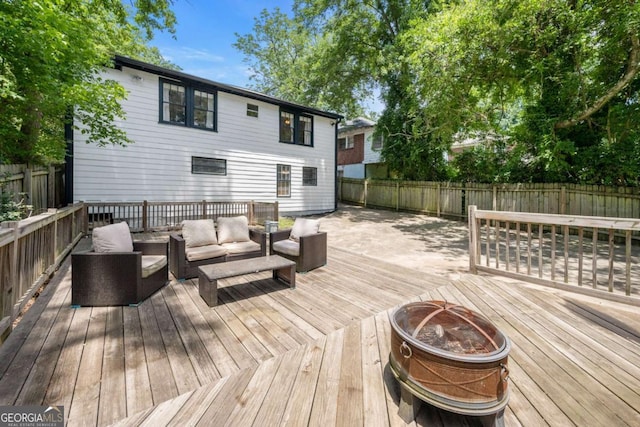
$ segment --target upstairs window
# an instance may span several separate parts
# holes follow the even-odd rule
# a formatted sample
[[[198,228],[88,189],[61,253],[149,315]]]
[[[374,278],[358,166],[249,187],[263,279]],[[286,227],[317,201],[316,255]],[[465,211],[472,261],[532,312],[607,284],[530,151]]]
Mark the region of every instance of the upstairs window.
[[[343,150],[350,149],[354,148],[354,135],[351,135],[338,139],[338,146],[340,150]]]
[[[257,105],[248,103],[247,106],[247,113],[246,111],[247,116],[254,117],[258,118],[259,106]]]
[[[191,87],[177,82],[172,82],[161,79],[160,86],[160,122],[176,125],[215,131],[217,127],[216,119],[217,93],[214,89],[209,90]]]
[[[376,136],[375,135],[372,139],[372,144],[371,146],[372,150],[378,151],[382,149],[383,147],[383,137],[380,135]]]
[[[313,146],[313,117],[305,114],[290,111],[282,110],[280,112],[280,142],[308,146]]]

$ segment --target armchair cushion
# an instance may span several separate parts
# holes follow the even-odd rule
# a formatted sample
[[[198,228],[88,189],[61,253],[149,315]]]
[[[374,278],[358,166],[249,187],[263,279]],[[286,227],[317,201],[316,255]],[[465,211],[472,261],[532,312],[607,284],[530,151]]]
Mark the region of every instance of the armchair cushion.
[[[261,251],[261,245],[253,241],[248,241],[246,242],[241,242],[227,243],[223,244],[223,248],[227,251],[228,254],[242,254],[255,251]]]
[[[167,264],[167,257],[162,255],[142,255],[141,260],[141,264],[142,270],[141,277],[144,279],[149,277],[166,266]]]
[[[218,244],[215,227],[213,220],[207,219],[201,220],[184,220],[182,223],[182,235],[185,241],[185,245],[187,248],[192,247],[197,247],[209,245],[214,245]]]
[[[318,233],[320,224],[319,220],[315,219],[300,218],[296,218],[292,227],[290,235],[290,239],[298,242],[300,237]]]
[[[113,224],[93,229],[92,236],[92,240],[93,248],[96,253],[133,252],[133,243],[128,225],[125,221],[119,223]]]
[[[246,216],[239,216],[235,217],[221,217],[217,219],[218,235],[218,244],[241,242],[249,242],[250,238],[249,233],[248,220]]]
[[[215,244],[210,244],[210,245],[194,247],[189,247],[185,248],[185,255],[188,261],[195,261],[224,256],[227,254],[227,250],[219,245]]]
[[[275,251],[295,257],[299,256],[300,247],[299,243],[290,239],[282,240],[273,243],[273,248]]]

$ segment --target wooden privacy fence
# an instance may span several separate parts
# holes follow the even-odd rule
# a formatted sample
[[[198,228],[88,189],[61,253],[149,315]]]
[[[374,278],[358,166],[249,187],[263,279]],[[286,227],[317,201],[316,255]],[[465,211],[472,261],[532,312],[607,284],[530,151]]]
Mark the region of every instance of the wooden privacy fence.
[[[640,218],[640,188],[612,187],[589,185],[557,184],[503,184],[499,185],[467,183],[408,181],[367,180],[341,178],[339,182],[338,196],[341,201],[373,207],[379,207],[423,213],[460,219],[467,219],[467,206],[476,205],[478,209],[523,212],[592,216]]]
[[[84,209],[83,204],[76,204],[59,210],[51,209],[46,213],[19,221],[3,222],[0,231],[0,339],[10,331],[12,323],[33,295],[50,277],[73,247],[82,236]]]
[[[262,224],[268,220],[277,221],[279,217],[278,202],[256,202],[252,201],[240,202],[221,202],[204,200],[189,202],[104,202],[99,203],[89,202],[84,203],[86,210],[84,229],[87,232],[98,226],[110,223],[126,221],[133,232],[164,231],[178,229],[183,220],[210,218],[215,220],[219,217],[245,215],[251,225]]]
[[[24,197],[25,204],[33,206],[33,212],[36,214],[44,212],[49,208],[54,207],[60,207],[65,203],[64,186],[63,178],[64,174],[64,165],[31,168],[26,165],[0,165],[0,185],[3,191],[15,195],[16,201]]]
[[[559,215],[480,210],[475,206],[469,206],[469,235],[470,269],[473,274],[482,271],[549,286],[599,296],[640,306],[640,247],[632,243],[632,233],[640,231],[640,219]]]

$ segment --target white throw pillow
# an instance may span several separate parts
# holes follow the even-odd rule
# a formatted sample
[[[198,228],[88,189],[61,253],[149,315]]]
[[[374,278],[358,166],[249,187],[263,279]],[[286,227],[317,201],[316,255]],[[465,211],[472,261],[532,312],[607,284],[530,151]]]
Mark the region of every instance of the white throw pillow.
[[[246,242],[250,240],[249,234],[248,221],[247,216],[238,216],[236,217],[221,217],[217,219],[218,238],[219,244],[239,242]]]
[[[210,219],[204,219],[202,220],[186,220],[182,221],[182,234],[186,247],[197,247],[218,244],[214,222]]]
[[[316,219],[296,218],[293,226],[290,233],[290,239],[298,242],[300,237],[315,234],[319,232],[320,221]]]
[[[129,228],[127,222],[118,223],[96,228],[92,230],[92,242],[94,251],[99,253],[118,252],[133,252],[133,244]]]

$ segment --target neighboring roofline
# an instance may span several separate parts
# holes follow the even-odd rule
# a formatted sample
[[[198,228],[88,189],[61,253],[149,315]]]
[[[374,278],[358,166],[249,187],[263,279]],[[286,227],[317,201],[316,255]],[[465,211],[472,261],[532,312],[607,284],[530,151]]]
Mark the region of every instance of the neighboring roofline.
[[[343,119],[342,115],[321,110],[286,101],[253,91],[235,86],[217,82],[178,71],[169,69],[119,55],[115,55],[114,64],[116,69],[123,66],[134,69],[147,72],[161,76],[176,79],[183,81],[189,81],[214,87],[219,91],[241,96],[255,100],[293,109],[300,110],[320,116],[335,119]]]

